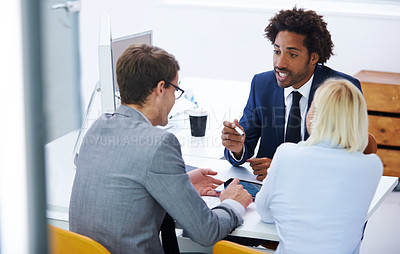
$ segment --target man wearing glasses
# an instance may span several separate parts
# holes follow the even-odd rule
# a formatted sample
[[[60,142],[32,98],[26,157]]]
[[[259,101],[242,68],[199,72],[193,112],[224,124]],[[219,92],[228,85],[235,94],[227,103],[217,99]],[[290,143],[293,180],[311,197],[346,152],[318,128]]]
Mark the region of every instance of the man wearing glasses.
[[[153,46],[141,44],[130,46],[118,60],[116,70],[119,89],[121,97],[121,105],[114,114],[105,114],[93,123],[83,140],[77,164],[77,169],[71,196],[69,219],[70,230],[90,237],[102,244],[112,253],[164,253],[159,236],[161,225],[167,212],[185,231],[192,240],[208,247],[228,235],[232,230],[243,222],[242,216],[246,208],[252,201],[251,195],[240,186],[237,179],[224,191],[220,193],[221,205],[210,210],[199,195],[216,195],[214,188],[223,182],[210,176],[217,174],[209,169],[196,169],[186,174],[179,143],[173,134],[156,127],[158,125],[165,126],[168,122],[168,115],[175,102],[184,92],[178,85],[178,77],[179,65],[173,56],[161,49]]]

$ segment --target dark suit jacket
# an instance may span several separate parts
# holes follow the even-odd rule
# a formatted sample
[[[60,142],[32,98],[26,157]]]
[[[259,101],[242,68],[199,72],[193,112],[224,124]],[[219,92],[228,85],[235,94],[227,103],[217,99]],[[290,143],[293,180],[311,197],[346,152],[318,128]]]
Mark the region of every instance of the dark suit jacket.
[[[278,146],[284,142],[285,111],[284,96],[284,89],[278,86],[274,71],[270,71],[255,75],[252,81],[250,95],[246,106],[243,113],[243,116],[239,122],[244,129],[246,134],[245,147],[245,152],[242,160],[238,162],[232,158],[228,150],[225,148],[225,157],[232,165],[240,165],[253,156],[255,148],[259,139],[261,138],[257,157],[265,157],[272,158]],[[315,91],[327,78],[343,78],[350,81],[361,90],[360,82],[356,79],[348,75],[331,69],[325,66],[317,65],[315,70],[310,92],[307,111],[312,101]],[[305,139],[308,139],[308,133],[305,131]]]

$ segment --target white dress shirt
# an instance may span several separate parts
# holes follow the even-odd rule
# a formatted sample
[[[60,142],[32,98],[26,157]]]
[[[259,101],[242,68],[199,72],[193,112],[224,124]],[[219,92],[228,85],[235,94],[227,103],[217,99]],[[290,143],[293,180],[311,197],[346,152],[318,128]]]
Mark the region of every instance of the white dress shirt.
[[[310,94],[311,87],[314,75],[312,75],[312,76],[303,86],[298,89],[296,89],[291,86],[287,88],[284,88],[284,93],[285,115],[285,120],[284,137],[286,137],[286,131],[288,118],[291,106],[292,106],[292,100],[293,96],[290,94],[294,91],[295,91],[299,92],[302,96],[299,103],[300,108],[301,122],[301,140],[304,140],[304,135],[306,130],[305,127],[305,122],[307,111],[308,106],[308,102]],[[231,155],[232,158],[237,161],[241,161],[245,152],[245,147],[243,147],[242,157],[238,159],[234,156],[232,151],[229,151]]]
[[[379,158],[376,154],[365,155],[360,152],[350,153],[343,149],[329,147],[328,144],[309,146],[301,142],[299,144],[285,143],[279,146],[275,154],[262,187],[255,200],[257,210],[264,222],[275,223],[280,239],[280,243],[275,254],[287,253],[291,254],[334,253],[358,253],[368,210],[383,171],[383,166]]]
[[[286,137],[286,131],[288,119],[289,114],[292,103],[293,97],[291,93],[295,91],[299,92],[302,96],[299,103],[300,108],[301,124],[301,140],[304,140],[305,128],[305,122],[308,105],[308,102],[311,88],[312,82],[314,75],[305,83],[305,84],[298,89],[296,89],[291,86],[287,88],[284,88],[284,95],[285,101],[284,99],[285,109],[285,122],[284,137]]]

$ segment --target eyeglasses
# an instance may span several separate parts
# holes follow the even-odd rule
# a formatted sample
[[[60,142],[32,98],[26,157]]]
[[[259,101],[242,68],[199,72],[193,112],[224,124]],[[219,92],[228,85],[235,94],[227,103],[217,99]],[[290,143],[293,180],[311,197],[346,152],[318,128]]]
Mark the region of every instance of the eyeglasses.
[[[185,91],[177,86],[169,82],[166,82],[166,84],[171,85],[175,88],[175,99],[177,100],[182,96]],[[177,83],[180,84],[180,83],[181,82]]]

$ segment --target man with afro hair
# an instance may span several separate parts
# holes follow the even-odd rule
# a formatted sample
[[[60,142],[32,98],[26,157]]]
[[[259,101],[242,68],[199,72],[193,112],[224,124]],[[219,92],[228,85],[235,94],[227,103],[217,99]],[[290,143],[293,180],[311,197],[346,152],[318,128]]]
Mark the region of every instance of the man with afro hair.
[[[284,142],[298,142],[309,138],[305,126],[305,117],[313,99],[315,90],[328,78],[343,78],[350,81],[361,90],[360,83],[357,79],[343,73],[334,70],[324,65],[331,55],[334,46],[327,25],[322,16],[313,11],[295,7],[291,10],[282,10],[273,17],[265,30],[265,37],[273,44],[273,70],[255,75],[252,80],[249,98],[242,117],[239,122],[235,119],[233,123],[225,121],[222,133],[222,143],[225,147],[225,157],[232,165],[237,166],[249,162],[258,180],[263,180],[266,176],[271,160],[278,146]],[[234,130],[237,125],[246,133],[242,136]],[[249,159],[253,156],[258,141],[259,147],[256,158]]]

